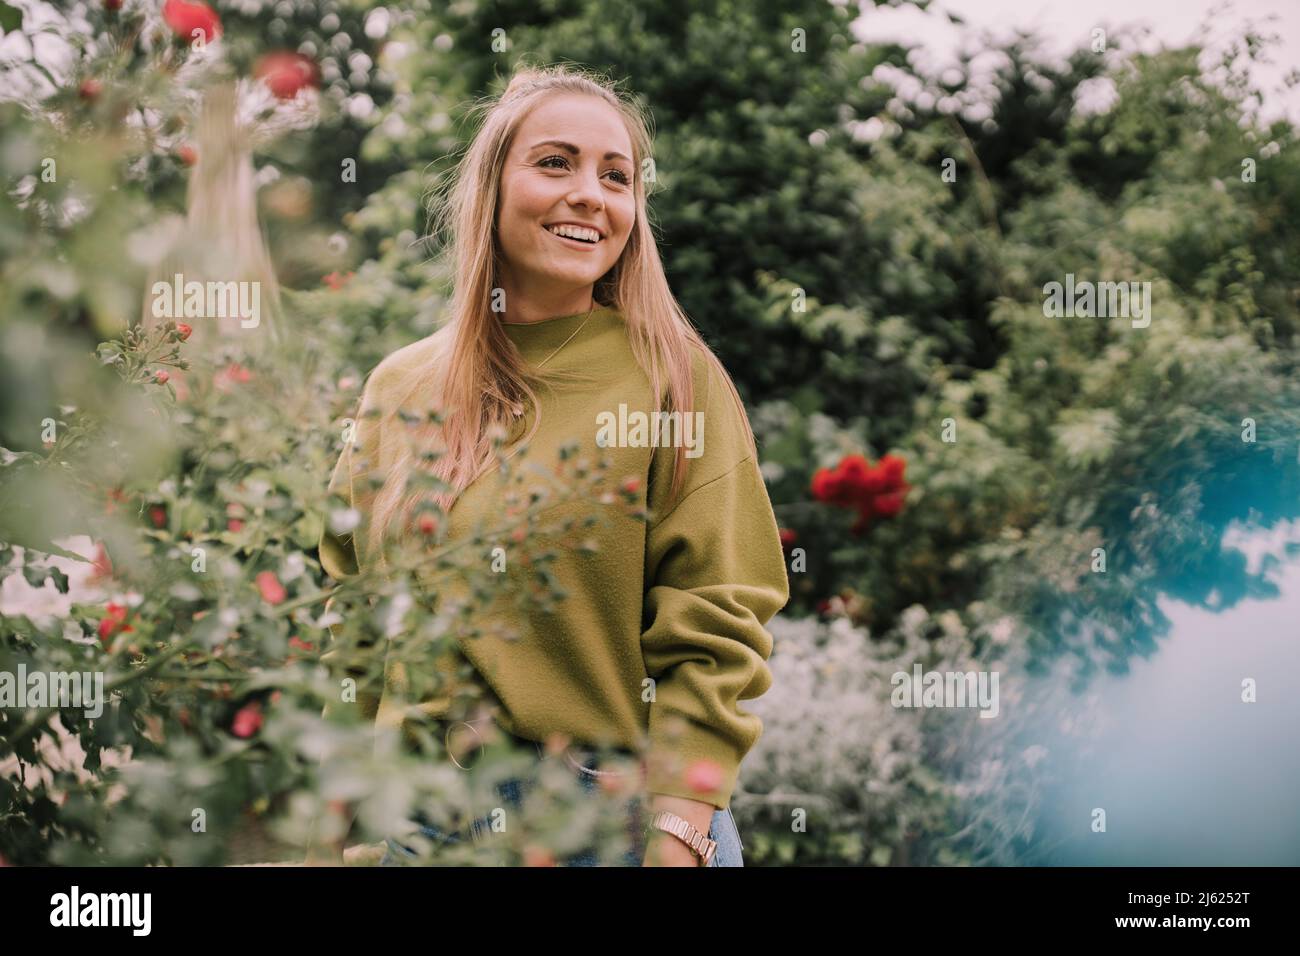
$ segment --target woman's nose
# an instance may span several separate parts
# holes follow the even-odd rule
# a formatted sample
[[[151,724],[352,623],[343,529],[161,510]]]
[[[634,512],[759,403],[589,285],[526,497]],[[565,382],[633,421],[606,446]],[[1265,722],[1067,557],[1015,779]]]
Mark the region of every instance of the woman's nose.
[[[600,191],[600,185],[597,179],[593,175],[581,178],[568,197],[571,204],[585,206],[594,210],[600,210],[603,206],[603,197]]]

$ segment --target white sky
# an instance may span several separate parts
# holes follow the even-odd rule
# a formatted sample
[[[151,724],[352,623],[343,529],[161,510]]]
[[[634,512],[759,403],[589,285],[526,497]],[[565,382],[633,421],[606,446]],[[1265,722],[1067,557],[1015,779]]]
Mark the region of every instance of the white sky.
[[[1059,55],[1090,44],[1093,28],[1105,27],[1109,36],[1116,27],[1139,25],[1149,28],[1150,34],[1143,49],[1180,45],[1196,36],[1202,24],[1208,28],[1207,39],[1211,49],[1236,35],[1243,23],[1252,22],[1260,33],[1279,35],[1280,43],[1270,48],[1266,56],[1273,64],[1260,64],[1250,73],[1263,95],[1262,115],[1267,119],[1284,115],[1300,125],[1300,86],[1286,91],[1282,84],[1285,74],[1300,67],[1300,0],[1055,0],[936,0],[927,14],[913,7],[871,9],[854,24],[854,32],[862,40],[891,40],[923,46],[912,62],[915,67],[936,74],[955,60],[961,48],[977,48],[980,36],[986,32],[998,38],[1011,36],[1018,29],[1037,28],[1046,52]],[[952,12],[966,21],[964,26],[951,25],[941,11]]]

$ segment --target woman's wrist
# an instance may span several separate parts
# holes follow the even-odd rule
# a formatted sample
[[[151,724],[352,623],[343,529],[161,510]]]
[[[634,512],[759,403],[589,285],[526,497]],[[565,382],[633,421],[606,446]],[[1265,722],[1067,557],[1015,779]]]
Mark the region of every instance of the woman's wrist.
[[[710,803],[667,794],[651,793],[650,816],[657,812],[664,810],[675,813],[702,832],[707,833],[711,825],[716,808]]]
[[[646,850],[643,865],[658,867],[698,867],[703,865],[698,855],[684,842],[675,836],[662,830],[651,830],[646,845]]]
[[[651,795],[647,824],[661,811],[668,811],[680,817],[706,837],[709,833],[715,808],[711,803],[671,795],[655,793]],[[647,840],[647,861],[653,865],[700,866],[705,865],[694,849],[687,843],[673,834],[659,829],[651,829]],[[660,862],[652,861],[652,849],[658,852],[653,855],[660,858]]]

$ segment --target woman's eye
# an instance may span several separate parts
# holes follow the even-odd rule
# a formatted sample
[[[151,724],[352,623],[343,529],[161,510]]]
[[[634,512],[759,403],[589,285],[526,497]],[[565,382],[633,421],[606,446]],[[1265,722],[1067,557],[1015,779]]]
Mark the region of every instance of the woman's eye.
[[[558,154],[554,154],[538,161],[537,166],[550,169],[568,169],[569,161],[564,157]],[[616,178],[617,182],[624,186],[629,186],[631,182],[630,177],[621,170],[616,169],[608,171]]]

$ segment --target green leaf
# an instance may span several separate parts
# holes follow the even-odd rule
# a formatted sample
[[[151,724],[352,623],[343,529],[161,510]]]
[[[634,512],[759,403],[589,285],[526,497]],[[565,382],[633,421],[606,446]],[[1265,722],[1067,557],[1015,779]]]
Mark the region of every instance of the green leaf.
[[[9,4],[0,0],[0,26],[6,33],[10,33],[21,30],[22,22],[22,12]]]

